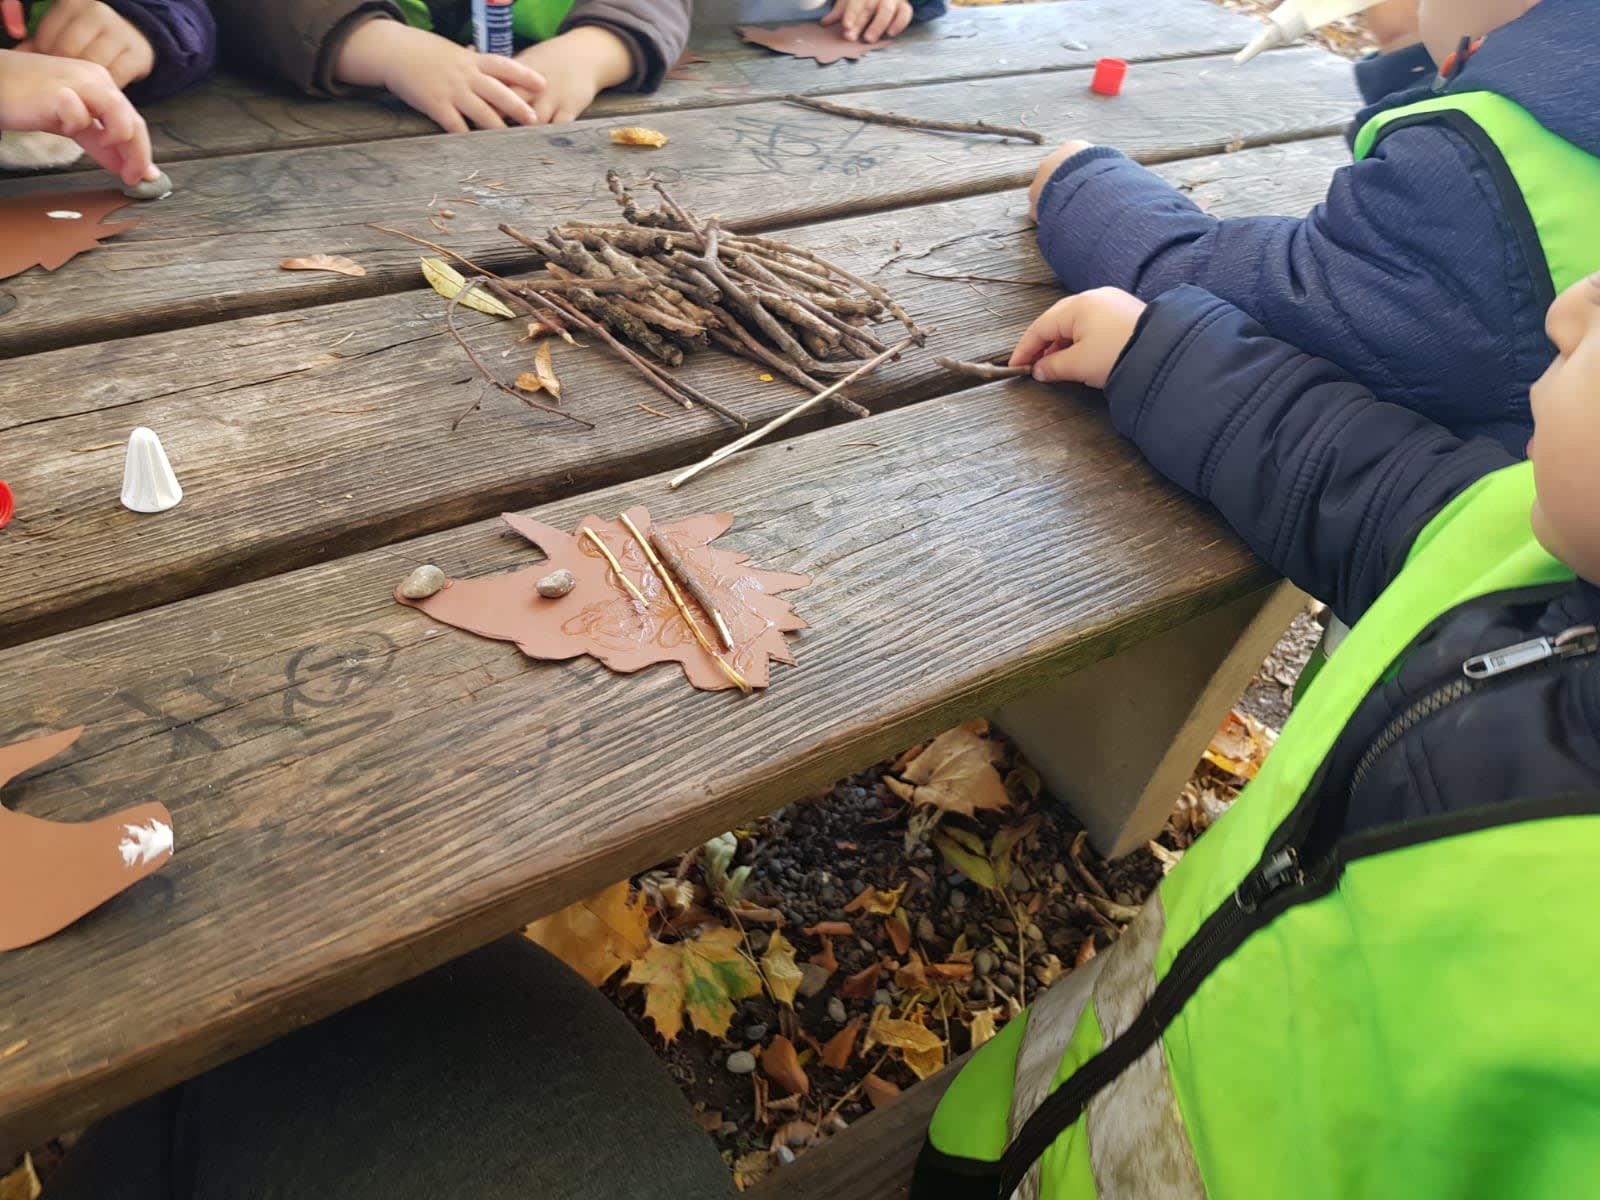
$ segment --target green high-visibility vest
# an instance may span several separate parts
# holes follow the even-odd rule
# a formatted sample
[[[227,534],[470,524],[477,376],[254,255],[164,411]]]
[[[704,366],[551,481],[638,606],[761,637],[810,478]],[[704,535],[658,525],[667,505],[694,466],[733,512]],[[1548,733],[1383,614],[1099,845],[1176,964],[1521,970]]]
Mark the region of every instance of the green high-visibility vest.
[[[1268,759],[1228,814],[1188,851],[1115,945],[1056,984],[972,1058],[943,1098],[930,1127],[911,1200],[1162,1200],[1219,1196],[1241,1200],[1470,1197],[1554,1200],[1593,1191],[1600,1161],[1600,1041],[1592,1031],[1600,1000],[1592,868],[1600,849],[1600,796],[1514,801],[1345,836],[1330,848],[1305,842],[1311,787],[1347,720],[1437,617],[1470,600],[1573,578],[1531,535],[1532,469],[1525,463],[1485,477],[1438,514],[1418,538],[1401,572],[1357,625],[1292,714]]]
[[[513,28],[515,36],[522,41],[535,42],[547,40],[555,35],[574,5],[575,0],[515,0],[513,7]],[[470,20],[464,16],[449,22],[457,28],[437,28],[433,10],[427,0],[395,0],[408,24],[437,32],[454,39],[464,39],[470,36]]]
[[[1399,128],[1424,123],[1444,123],[1466,138],[1490,167],[1503,208],[1523,232],[1523,248],[1537,279],[1540,266],[1548,273],[1548,292],[1543,298],[1545,307],[1566,287],[1593,272],[1600,247],[1597,219],[1600,214],[1600,158],[1550,132],[1523,108],[1507,98],[1488,91],[1462,91],[1383,112],[1368,121],[1359,132],[1353,147],[1356,160],[1366,158],[1381,139]]]

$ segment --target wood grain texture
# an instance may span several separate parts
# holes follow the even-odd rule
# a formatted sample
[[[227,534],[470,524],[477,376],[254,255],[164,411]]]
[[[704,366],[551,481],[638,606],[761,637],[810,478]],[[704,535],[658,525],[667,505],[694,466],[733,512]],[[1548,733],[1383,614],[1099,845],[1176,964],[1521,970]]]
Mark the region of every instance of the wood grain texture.
[[[500,221],[537,228],[573,216],[612,217],[616,210],[603,181],[608,166],[634,176],[653,172],[674,184],[680,201],[738,227],[771,227],[1020,187],[1030,180],[1042,156],[1037,146],[874,126],[777,103],[663,114],[652,122],[673,139],[663,150],[639,150],[610,143],[607,122],[588,120],[557,129],[521,129],[201,160],[174,165],[175,195],[140,210],[141,226],[50,275],[36,270],[0,283],[0,352],[12,354],[417,287],[419,248],[367,227],[370,222],[396,226],[449,245],[498,270],[528,264],[528,253],[496,230]],[[1268,54],[1243,73],[1223,59],[1204,58],[1144,64],[1135,85],[1109,105],[1087,92],[1087,71],[851,93],[851,103],[950,119],[1033,112],[1052,141],[1083,134],[1120,145],[1143,160],[1160,161],[1220,151],[1237,137],[1252,145],[1336,132],[1354,102],[1347,65],[1318,50]],[[281,258],[316,252],[346,254],[368,269],[364,279],[277,269]],[[435,230],[426,218],[434,198],[457,214],[447,235]],[[0,194],[45,186],[50,179],[0,184]],[[463,194],[479,204],[448,203]]]
[[[0,1044],[28,1043],[0,1064],[0,1155],[169,1084],[413,974],[912,743],[1261,586],[1270,578],[1214,517],[1154,477],[1090,398],[1013,380],[751,451],[675,495],[658,475],[534,511],[558,528],[644,501],[658,518],[725,509],[739,514],[724,542],[767,567],[811,574],[814,582],[792,598],[812,628],[793,640],[799,663],[756,697],[693,692],[671,668],[618,679],[592,663],[528,663],[514,647],[443,628],[391,600],[392,587],[420,561],[473,577],[525,566],[538,556],[495,519],[0,652],[12,723],[0,741],[83,722],[89,728],[73,751],[7,792],[19,812],[75,820],[157,796],[172,810],[177,844],[173,865],[49,942],[0,957]]]
[[[51,352],[0,363],[0,434],[8,448],[7,476],[21,503],[6,544],[8,570],[32,584],[0,593],[1,646],[626,478],[694,461],[731,437],[716,418],[662,406],[630,370],[599,351],[554,346],[568,409],[600,425],[591,434],[493,395],[453,433],[448,428],[480,388],[442,323],[443,302],[429,292],[409,293]],[[889,287],[919,320],[942,330],[928,347],[852,390],[870,408],[898,406],[966,385],[931,362],[939,352],[984,357],[1001,353],[1058,293],[1035,248],[1021,193],[1001,193],[789,231],[791,240],[820,247]],[[1332,138],[1171,164],[1160,169],[1220,216],[1259,211],[1263,201],[1293,214],[1318,200],[1345,147]],[[139,424],[159,432],[187,493],[179,508],[153,517],[129,513],[116,502],[126,437]],[[785,382],[760,383],[759,368],[713,351],[691,356],[684,375],[707,393],[761,421],[792,405],[799,393]],[[507,379],[530,366],[533,346],[515,341],[522,326],[462,315],[473,342]],[[1046,282],[1044,288],[967,282],[966,274]],[[640,401],[674,415],[665,420],[638,407]]]
[[[874,1111],[802,1156],[794,1165],[776,1170],[749,1192],[754,1200],[906,1200],[916,1159],[939,1101],[971,1055],[967,1054],[931,1077],[914,1085],[885,1109]]]
[[[1084,67],[1106,53],[1134,62],[1229,52],[1246,43],[1259,27],[1247,18],[1188,0],[1072,0],[1068,3],[953,9],[943,19],[907,30],[889,50],[831,68],[774,55],[745,43],[737,35],[738,3],[698,3],[690,48],[710,61],[690,68],[691,79],[668,79],[656,94],[603,92],[586,115],[612,117],[681,109],[745,104],[796,91],[819,94]],[[357,143],[436,132],[433,123],[397,101],[356,98],[333,101],[311,98],[227,74],[145,111],[157,159],[164,163],[285,148]]]

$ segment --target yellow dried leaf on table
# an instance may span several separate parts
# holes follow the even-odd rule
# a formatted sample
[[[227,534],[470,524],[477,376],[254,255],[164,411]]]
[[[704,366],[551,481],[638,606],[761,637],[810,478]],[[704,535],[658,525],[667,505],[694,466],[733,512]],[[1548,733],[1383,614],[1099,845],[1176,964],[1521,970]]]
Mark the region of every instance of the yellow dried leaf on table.
[[[554,371],[551,359],[551,344],[547,341],[540,344],[535,357],[535,372],[545,391],[555,399],[560,400],[563,386]]]
[[[862,1024],[862,1018],[858,1015],[824,1045],[820,1055],[820,1060],[823,1065],[836,1070],[843,1069],[848,1063],[853,1053],[855,1043]]]
[[[611,141],[616,144],[660,148],[670,139],[658,131],[642,127],[623,127],[611,129],[610,134]]]
[[[800,1095],[808,1095],[810,1088],[809,1078],[801,1065],[793,1043],[784,1035],[776,1035],[762,1052],[760,1060],[763,1073],[790,1093]]]
[[[599,986],[621,968],[646,954],[651,947],[644,894],[631,895],[629,881],[625,879],[600,893],[526,927],[524,935],[557,956],[590,983]]]
[[[424,277],[434,290],[447,299],[453,299],[468,283],[460,273],[438,258],[422,258],[420,262]],[[512,310],[494,296],[479,287],[469,292],[459,303],[486,314],[507,318],[514,317]]]
[[[792,1008],[803,974],[796,962],[795,949],[783,936],[781,931],[774,931],[761,960],[761,968],[776,1001]]]
[[[870,1074],[862,1079],[861,1086],[873,1108],[878,1109],[885,1107],[901,1094],[900,1088],[892,1082],[881,1078],[874,1074]]]
[[[774,382],[774,376],[769,373],[763,373],[759,375],[759,380],[762,382]]]
[[[285,259],[280,264],[280,268],[287,270],[301,270],[333,272],[355,277],[366,276],[366,270],[352,260],[343,256],[318,253],[310,255]]]
[[[14,1170],[0,1177],[0,1200],[36,1200],[41,1194],[41,1186],[31,1160],[31,1155],[25,1154],[21,1164]]]
[[[999,1009],[989,1008],[974,1012],[969,1027],[971,1039],[971,1048],[976,1050],[996,1035],[996,1017]]]
[[[514,385],[517,389],[528,392],[536,392],[543,389],[543,381],[536,375],[531,372],[520,372],[514,381]]]
[[[685,1014],[694,1027],[719,1038],[725,1034],[735,1014],[735,1002],[760,992],[761,980],[754,963],[741,952],[742,935],[733,928],[717,928],[698,937],[671,944],[657,943],[631,966],[625,982],[644,987],[646,995],[645,1013],[669,1044],[682,1031]]]
[[[1012,803],[1003,781],[993,764],[1004,755],[1002,748],[979,733],[977,729],[987,730],[987,722],[971,722],[940,735],[907,766],[903,774],[905,781],[915,785],[913,803],[929,805],[946,812],[972,816],[979,811],[1004,809]]]

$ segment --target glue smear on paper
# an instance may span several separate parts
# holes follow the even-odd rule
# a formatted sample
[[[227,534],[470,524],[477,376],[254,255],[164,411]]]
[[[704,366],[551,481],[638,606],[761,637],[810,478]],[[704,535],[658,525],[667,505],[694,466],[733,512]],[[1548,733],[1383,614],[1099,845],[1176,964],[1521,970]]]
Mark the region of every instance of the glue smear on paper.
[[[163,854],[171,852],[173,845],[173,837],[171,827],[159,821],[153,820],[146,825],[139,826],[129,825],[123,826],[126,836],[119,844],[118,848],[126,866],[133,867],[147,864]]]

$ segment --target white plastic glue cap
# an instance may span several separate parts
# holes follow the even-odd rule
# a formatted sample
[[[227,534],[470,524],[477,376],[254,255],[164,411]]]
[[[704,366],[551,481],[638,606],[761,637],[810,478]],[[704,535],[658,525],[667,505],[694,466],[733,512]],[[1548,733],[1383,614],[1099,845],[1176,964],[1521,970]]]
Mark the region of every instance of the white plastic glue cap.
[[[121,501],[124,506],[136,512],[153,513],[170,509],[181,501],[183,493],[157,435],[146,427],[137,427],[131,434],[127,452]]]

